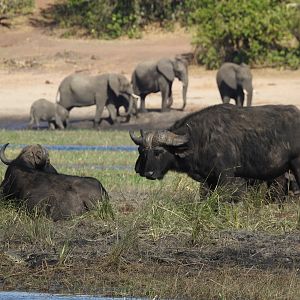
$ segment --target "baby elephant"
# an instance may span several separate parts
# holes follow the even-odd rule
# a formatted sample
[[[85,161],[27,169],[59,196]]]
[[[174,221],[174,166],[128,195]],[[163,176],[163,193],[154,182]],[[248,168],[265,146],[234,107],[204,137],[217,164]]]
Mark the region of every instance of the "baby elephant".
[[[55,128],[63,129],[68,126],[69,116],[69,111],[62,106],[56,103],[53,103],[45,99],[39,99],[34,102],[31,106],[30,113],[30,121],[28,127],[31,129],[34,123],[38,129],[40,125],[39,122],[42,121],[47,121],[50,129],[57,129]]]

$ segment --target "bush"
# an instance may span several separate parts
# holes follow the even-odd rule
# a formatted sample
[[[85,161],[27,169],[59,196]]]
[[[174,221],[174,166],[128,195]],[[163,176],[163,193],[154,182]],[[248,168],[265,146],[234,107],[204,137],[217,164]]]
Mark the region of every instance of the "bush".
[[[287,65],[294,68],[299,66],[300,62],[299,55],[299,49],[293,47],[288,43],[292,38],[290,27],[290,20],[294,15],[284,2],[280,0],[226,0],[222,1],[212,0],[202,0],[191,14],[189,21],[196,27],[196,34],[193,42],[196,46],[196,54],[199,63],[204,65],[210,69],[219,67],[222,62],[226,61],[243,62],[267,66]]]
[[[149,23],[156,22],[163,26],[180,18],[180,14],[184,1],[176,0],[144,0],[130,0],[132,1],[122,0],[116,1],[96,0],[92,1],[84,0],[68,0],[54,5],[52,13],[55,20],[60,24],[66,27],[70,27],[77,26],[85,29],[87,33],[95,37],[110,38],[115,38],[120,36],[126,34],[130,37],[139,37],[142,28]]]
[[[288,7],[290,11],[291,17],[289,22],[289,26],[292,33],[300,44],[300,0],[296,1],[298,2],[291,3]]]
[[[0,15],[9,15],[19,13],[27,13],[31,11],[34,6],[34,0],[0,0]]]

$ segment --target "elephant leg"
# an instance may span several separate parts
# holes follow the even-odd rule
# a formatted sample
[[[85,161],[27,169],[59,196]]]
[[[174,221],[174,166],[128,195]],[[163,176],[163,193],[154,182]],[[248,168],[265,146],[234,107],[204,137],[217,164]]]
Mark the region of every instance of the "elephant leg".
[[[119,123],[119,121],[117,117],[117,110],[114,105],[115,104],[109,104],[106,106],[113,124],[118,123]]]
[[[31,116],[30,121],[28,125],[28,129],[32,129],[33,128],[34,120],[33,116]]]
[[[161,91],[162,101],[162,105],[161,112],[166,112],[170,110],[169,106],[168,108],[169,92],[169,86],[162,85],[160,89]]]
[[[52,121],[48,122],[48,128],[51,130],[55,130],[56,129],[55,126],[54,122],[50,122]]]
[[[35,118],[35,122],[37,130],[38,129],[40,129],[40,125],[39,120],[36,116]]]
[[[173,102],[172,87],[172,81],[171,84],[169,86],[169,94],[167,106],[169,108],[172,106]]]
[[[103,97],[101,98],[98,94],[96,97],[96,110],[94,122],[94,127],[97,128],[99,127],[102,120],[102,116],[103,112],[107,99],[103,99]]]
[[[69,118],[64,121],[63,122],[64,128],[70,127],[69,126]]]
[[[230,97],[228,96],[224,96],[223,95],[222,100],[224,104],[229,104],[230,101]]]
[[[242,107],[244,102],[244,94],[239,94],[237,97],[236,101],[236,105]]]
[[[140,110],[141,113],[145,113],[148,112],[145,107],[145,100],[146,96],[145,94],[141,94],[140,97],[141,101]]]
[[[64,129],[64,126],[62,121],[60,117],[57,116],[55,119],[55,122],[59,129]]]

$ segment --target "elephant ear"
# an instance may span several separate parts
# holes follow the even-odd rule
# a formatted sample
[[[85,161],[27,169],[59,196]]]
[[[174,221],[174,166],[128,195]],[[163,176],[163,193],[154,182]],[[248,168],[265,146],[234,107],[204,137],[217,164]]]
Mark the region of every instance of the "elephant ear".
[[[228,69],[224,69],[223,71],[224,76],[223,77],[225,82],[229,87],[233,89],[237,89],[237,74],[239,65],[238,67],[237,65],[237,69],[235,66],[225,66],[229,68]]]
[[[108,78],[108,83],[110,88],[118,98],[118,95],[119,97],[120,91],[119,89],[120,85],[119,79],[116,74],[110,74]]]
[[[166,77],[169,81],[173,81],[175,77],[174,69],[173,65],[171,61],[166,59],[162,59],[158,61],[157,66],[158,71]]]

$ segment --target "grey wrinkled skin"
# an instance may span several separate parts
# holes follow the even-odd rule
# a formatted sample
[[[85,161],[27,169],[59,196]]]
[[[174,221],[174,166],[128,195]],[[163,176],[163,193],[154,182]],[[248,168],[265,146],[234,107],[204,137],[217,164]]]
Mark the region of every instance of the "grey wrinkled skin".
[[[40,126],[40,121],[47,121],[49,129],[57,129],[55,128],[63,129],[68,126],[69,116],[69,112],[65,108],[58,104],[54,103],[42,98],[37,100],[31,105],[30,112],[30,120],[28,128],[32,130],[34,123],[36,126],[38,130]]]
[[[58,103],[69,111],[74,107],[82,107],[96,105],[96,110],[94,122],[96,127],[99,126],[102,120],[102,115],[105,105],[108,110],[110,117],[112,123],[119,123],[118,116],[127,117],[127,122],[133,114],[137,116],[137,103],[130,83],[125,76],[121,74],[109,73],[93,76],[77,73],[75,73],[65,78],[61,83],[58,89],[56,102]],[[122,116],[118,109],[123,106],[125,108],[125,112]]]
[[[237,106],[243,106],[245,97],[245,90],[247,94],[247,106],[251,106],[252,102],[253,92],[252,79],[252,75],[249,66],[245,64],[238,65],[238,64],[226,62],[220,68],[217,73],[216,78],[217,83],[218,87],[223,103],[229,103],[230,99],[234,99]]]
[[[177,78],[183,83],[182,93],[183,103],[182,110],[185,109],[188,84],[188,66],[186,60],[180,57],[176,57],[174,58],[163,58],[157,61],[151,61],[138,64],[133,72],[131,81],[133,86],[133,90],[136,95],[140,96],[141,102],[141,111],[146,113],[145,102],[146,96],[151,93],[161,92],[162,100],[162,106],[161,111],[164,112],[169,110],[173,103],[172,89],[172,85],[175,78]]]
[[[51,165],[48,152],[45,148],[40,145],[34,145],[26,146],[15,159],[10,160],[5,156],[4,152],[8,144],[5,144],[0,151],[0,158],[2,162],[8,166],[3,180],[1,186],[2,195],[4,199],[14,200],[16,204],[20,204],[25,206],[30,211],[37,209],[41,211],[54,220],[66,219],[83,213],[96,207],[98,202],[108,198],[108,194],[102,185],[97,179],[90,177],[83,177],[66,175],[57,173],[56,169]]]

